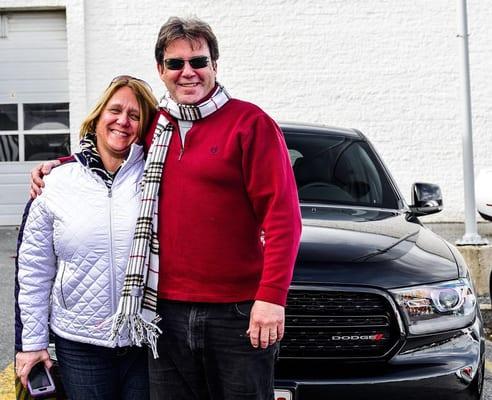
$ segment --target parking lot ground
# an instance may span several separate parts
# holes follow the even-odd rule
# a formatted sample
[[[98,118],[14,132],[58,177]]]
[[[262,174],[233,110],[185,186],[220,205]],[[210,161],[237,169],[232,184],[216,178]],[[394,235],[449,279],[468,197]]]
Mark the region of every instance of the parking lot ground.
[[[14,366],[13,362],[7,366],[0,374],[0,400],[12,400],[15,398],[14,377]]]
[[[0,305],[0,342],[0,400],[11,400],[15,399],[13,358],[14,334],[13,326],[14,324],[14,302],[13,287],[15,254],[16,252],[16,240],[18,233],[17,228],[12,227],[10,228],[0,228]]]
[[[0,321],[0,371],[4,371],[5,367],[11,363],[13,358],[14,334],[14,277],[15,265],[16,241],[18,233],[17,228],[0,228]]]

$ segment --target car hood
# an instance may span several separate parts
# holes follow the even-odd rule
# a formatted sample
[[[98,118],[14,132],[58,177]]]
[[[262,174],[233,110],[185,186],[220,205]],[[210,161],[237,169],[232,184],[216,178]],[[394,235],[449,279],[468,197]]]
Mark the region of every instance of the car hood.
[[[393,288],[449,280],[458,278],[458,268],[453,255],[445,241],[428,229],[415,222],[408,221],[405,213],[394,211],[334,207],[302,206],[303,234],[294,272],[294,283],[328,283],[338,285],[360,285],[384,288]]]

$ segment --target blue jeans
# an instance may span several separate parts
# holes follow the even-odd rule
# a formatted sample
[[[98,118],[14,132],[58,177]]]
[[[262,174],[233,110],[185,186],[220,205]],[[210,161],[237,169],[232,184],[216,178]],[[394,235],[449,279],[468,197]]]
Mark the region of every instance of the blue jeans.
[[[64,388],[70,400],[145,400],[149,398],[148,381],[148,359],[146,349],[135,347],[109,348],[71,341],[55,336],[56,355],[58,360],[61,378]]]
[[[178,302],[159,300],[157,311],[163,318],[159,325],[163,331],[158,341],[159,359],[154,359],[149,351],[149,363],[150,395],[153,400],[163,399],[174,400],[273,400],[273,382],[274,364],[278,350],[277,344],[266,349],[256,349],[252,347],[246,333],[248,327],[252,302],[220,304]]]

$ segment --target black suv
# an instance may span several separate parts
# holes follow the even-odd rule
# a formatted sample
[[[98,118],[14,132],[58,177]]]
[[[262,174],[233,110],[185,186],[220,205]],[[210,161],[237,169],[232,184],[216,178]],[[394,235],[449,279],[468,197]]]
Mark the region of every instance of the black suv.
[[[385,166],[368,140],[357,130],[294,124],[281,124],[289,150],[298,188],[303,220],[303,234],[286,309],[286,331],[276,369],[276,399],[296,400],[359,399],[481,399],[484,371],[484,342],[482,322],[468,269],[461,255],[455,248],[421,224],[417,217],[440,211],[443,206],[439,186],[421,183],[413,185],[413,205],[407,205]]]

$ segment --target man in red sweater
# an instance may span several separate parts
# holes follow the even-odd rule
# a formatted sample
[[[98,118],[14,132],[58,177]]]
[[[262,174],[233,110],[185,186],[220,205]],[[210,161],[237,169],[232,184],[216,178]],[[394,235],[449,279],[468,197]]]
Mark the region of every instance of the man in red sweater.
[[[160,102],[160,112],[172,125],[172,133],[160,182],[158,209],[159,273],[157,292],[157,313],[163,318],[159,324],[163,332],[157,341],[158,359],[150,357],[149,364],[151,399],[206,399],[210,400],[273,399],[273,366],[284,331],[284,308],[300,239],[301,221],[295,181],[283,136],[277,124],[256,105],[232,98],[216,80],[219,53],[217,40],[209,25],[197,19],[183,19],[172,17],[161,27],[155,47],[155,56],[159,75],[168,90]],[[146,147],[150,147],[154,132],[152,128],[146,138]]]
[[[158,72],[168,91],[161,101],[161,111],[175,124],[163,172],[159,202],[160,273],[157,311],[162,317],[161,325],[163,332],[158,342],[159,358],[150,362],[150,382],[152,398],[189,399],[273,399],[273,365],[284,330],[284,308],[300,237],[301,225],[296,186],[285,142],[277,124],[257,106],[230,97],[216,80],[219,53],[217,40],[209,25],[199,20],[171,18],[160,29],[155,49]]]

